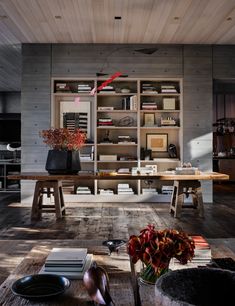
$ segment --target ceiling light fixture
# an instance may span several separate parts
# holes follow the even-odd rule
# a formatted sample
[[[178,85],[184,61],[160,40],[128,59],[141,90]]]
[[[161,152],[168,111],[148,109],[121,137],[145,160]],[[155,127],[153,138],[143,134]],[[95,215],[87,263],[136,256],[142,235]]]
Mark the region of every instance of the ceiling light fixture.
[[[156,48],[147,48],[143,49],[138,49],[133,51],[141,53],[143,54],[150,55],[156,52],[157,51],[159,50]]]
[[[109,66],[109,60],[112,55],[118,51],[125,49],[129,49],[129,52],[133,53],[131,54],[136,54],[132,52],[138,52],[143,54],[150,55],[158,51],[158,48],[148,48],[133,50],[131,50],[129,46],[127,47],[119,47],[111,51],[106,57],[106,59],[103,64],[99,72],[96,72],[96,77],[105,76],[111,73],[106,73],[104,72]],[[123,74],[119,77],[124,77],[122,78],[128,77],[128,74]],[[116,67],[115,70],[120,70],[120,68]],[[114,68],[113,66],[112,68]],[[106,69],[105,68],[106,66]]]
[[[123,18],[120,16],[115,16],[114,19],[117,20],[121,20]]]

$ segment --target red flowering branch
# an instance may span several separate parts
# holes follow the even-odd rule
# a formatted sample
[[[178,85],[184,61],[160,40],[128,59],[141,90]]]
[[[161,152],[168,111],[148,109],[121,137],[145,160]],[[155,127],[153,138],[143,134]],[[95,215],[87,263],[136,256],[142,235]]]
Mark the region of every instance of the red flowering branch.
[[[84,144],[86,140],[86,134],[83,133],[80,129],[76,129],[73,131],[71,131],[65,128],[53,128],[46,130],[42,130],[39,134],[44,140],[42,141],[50,147],[54,149],[63,150],[79,150]]]

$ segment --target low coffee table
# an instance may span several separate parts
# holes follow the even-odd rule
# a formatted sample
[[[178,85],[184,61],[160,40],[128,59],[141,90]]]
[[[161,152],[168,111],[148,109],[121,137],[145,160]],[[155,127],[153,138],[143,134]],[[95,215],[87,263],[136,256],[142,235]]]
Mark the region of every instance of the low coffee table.
[[[42,302],[29,301],[20,297],[14,295],[11,291],[11,287],[14,281],[24,276],[38,273],[43,265],[52,247],[50,246],[37,246],[32,249],[15,270],[4,282],[0,287],[0,305],[18,306],[29,305],[55,305],[74,306],[93,305],[90,298],[87,293],[82,280],[71,280],[71,286],[65,293],[57,298]],[[121,248],[118,254],[114,253],[110,256],[106,247],[99,246],[90,248],[88,248],[88,252],[94,254],[94,260],[108,272],[110,283],[110,289],[112,298],[117,306],[135,306],[133,290],[133,284],[131,275],[129,258],[125,251],[125,247]],[[141,305],[146,306],[155,305],[154,300],[154,286],[144,286],[146,285],[140,287]]]

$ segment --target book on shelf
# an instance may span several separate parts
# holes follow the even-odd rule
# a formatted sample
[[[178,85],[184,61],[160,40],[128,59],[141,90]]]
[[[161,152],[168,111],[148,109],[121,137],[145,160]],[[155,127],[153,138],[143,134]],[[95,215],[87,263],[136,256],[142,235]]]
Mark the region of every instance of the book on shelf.
[[[118,173],[123,174],[130,174],[130,169],[128,168],[119,168],[117,171]]]
[[[98,110],[114,110],[114,107],[108,106],[98,106]]]

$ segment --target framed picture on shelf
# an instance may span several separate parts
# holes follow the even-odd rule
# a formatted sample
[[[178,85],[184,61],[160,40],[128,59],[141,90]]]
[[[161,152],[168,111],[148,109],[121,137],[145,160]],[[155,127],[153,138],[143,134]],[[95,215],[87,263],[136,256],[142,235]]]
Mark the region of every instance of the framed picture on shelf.
[[[144,126],[154,126],[155,122],[155,114],[153,113],[144,113]]]
[[[167,152],[168,142],[168,134],[146,134],[146,148],[151,150],[154,152]]]

